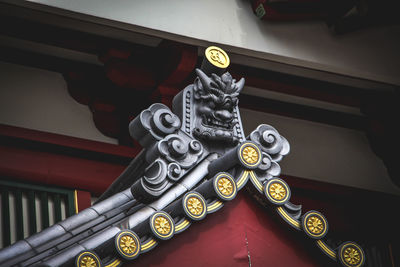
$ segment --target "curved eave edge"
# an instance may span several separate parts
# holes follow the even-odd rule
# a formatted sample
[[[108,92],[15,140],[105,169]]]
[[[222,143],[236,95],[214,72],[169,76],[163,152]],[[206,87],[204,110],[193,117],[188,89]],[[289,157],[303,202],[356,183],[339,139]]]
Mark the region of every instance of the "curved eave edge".
[[[314,239],[317,247],[327,256],[331,259],[338,262],[343,266],[349,267],[354,266],[360,267],[364,265],[365,261],[365,254],[362,248],[356,242],[348,241],[343,243],[333,250],[324,240],[324,238],[328,232],[328,223],[325,217],[319,211],[309,211],[302,215],[300,220],[296,218],[297,216],[292,215],[285,206],[290,203],[292,206],[297,207],[289,202],[290,196],[290,189],[284,181],[281,185],[287,186],[286,190],[283,190],[288,197],[286,198],[283,196],[275,197],[271,194],[276,194],[275,190],[269,190],[271,189],[266,187],[271,184],[274,180],[279,184],[283,180],[279,178],[272,178],[262,183],[255,172],[251,170],[247,170],[251,182],[257,191],[263,195],[269,203],[276,206],[275,209],[281,218],[290,226],[299,231],[303,231],[307,237]],[[350,257],[353,257],[351,251],[356,252],[359,256],[351,261]],[[285,199],[284,202],[279,203],[280,198]],[[301,210],[299,210],[295,213],[300,216]]]

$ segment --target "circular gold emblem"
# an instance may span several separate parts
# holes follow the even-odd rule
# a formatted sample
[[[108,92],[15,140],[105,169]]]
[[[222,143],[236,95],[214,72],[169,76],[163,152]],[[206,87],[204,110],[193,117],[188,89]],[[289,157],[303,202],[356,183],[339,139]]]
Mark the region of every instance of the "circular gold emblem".
[[[303,225],[303,229],[308,236],[315,239],[320,239],[324,237],[326,235],[328,226],[325,218],[320,212],[314,211],[309,211],[303,216],[303,220],[302,225]]]
[[[240,162],[243,166],[244,167],[249,169],[253,169],[257,168],[260,163],[261,163],[262,157],[261,151],[257,145],[251,142],[245,142],[240,145],[240,146],[237,151]]]
[[[149,223],[150,221],[150,227],[154,235],[158,238],[164,240],[170,239],[174,235],[175,229],[174,221],[173,220],[169,214],[163,211],[158,211],[153,214],[150,218]]]
[[[203,213],[204,207],[202,202],[198,197],[194,196],[188,198],[187,203],[188,210],[194,215],[200,215]]]
[[[197,192],[187,192],[183,198],[182,203],[185,212],[187,216],[193,220],[199,220],[203,219],[206,215],[207,214],[206,203],[202,195]]]
[[[166,235],[170,233],[172,228],[170,223],[168,219],[162,215],[158,215],[154,220],[154,225],[157,232],[162,235]]]
[[[277,182],[273,182],[270,186],[269,188],[269,192],[272,198],[279,201],[280,200],[284,199],[286,196],[287,192],[285,188],[281,183]]]
[[[121,237],[120,242],[120,246],[122,250],[123,251],[128,254],[132,254],[136,250],[137,246],[136,242],[133,237],[128,235],[125,235]]]
[[[324,224],[322,220],[319,217],[315,216],[310,216],[307,220],[307,227],[309,231],[315,234],[321,234],[324,229]]]
[[[243,149],[242,154],[244,161],[245,161],[250,164],[253,164],[257,162],[259,157],[258,151],[253,147],[251,146],[247,146]]]
[[[233,190],[233,182],[228,179],[224,177],[218,180],[218,188],[222,195],[228,196],[232,194]]]
[[[78,267],[100,267],[100,261],[98,257],[94,252],[88,251],[83,251],[77,255],[75,262],[75,266]]]
[[[266,183],[264,187],[264,193],[269,201],[276,205],[282,205],[286,203],[289,200],[290,196],[290,189],[288,185],[282,179],[278,178],[273,178]]]
[[[130,230],[125,229],[127,230],[123,230],[118,234],[117,234],[115,239],[115,243],[117,250],[118,253],[125,259],[131,260],[132,259],[136,258],[139,254],[141,245],[140,242],[139,238],[136,233]]]
[[[96,267],[98,266],[96,260],[95,261],[94,257],[88,255],[83,257],[82,257],[80,261],[80,266],[83,267]]]
[[[361,254],[359,250],[354,247],[350,246],[352,247],[348,247],[344,250],[343,255],[344,261],[351,266],[354,266],[360,263],[361,259]]]
[[[230,62],[230,60],[226,52],[220,48],[215,46],[211,46],[206,49],[205,54],[206,57],[210,63],[219,68],[226,68],[229,66]]]
[[[237,190],[236,182],[233,179],[229,173],[220,173],[215,176],[214,181],[214,189],[220,199],[227,201],[231,200],[236,196]]]
[[[341,262],[344,266],[351,267],[359,267],[363,265],[365,260],[365,256],[364,252],[361,247],[357,244],[353,242],[344,242],[339,248],[339,258]]]

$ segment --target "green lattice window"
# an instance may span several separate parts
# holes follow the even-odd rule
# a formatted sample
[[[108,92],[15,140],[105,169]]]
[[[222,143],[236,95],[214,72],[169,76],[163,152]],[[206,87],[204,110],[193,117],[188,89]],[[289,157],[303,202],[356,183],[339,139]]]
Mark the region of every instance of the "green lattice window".
[[[46,228],[55,223],[75,214],[74,194],[74,190],[70,190],[49,186],[42,186],[31,184],[6,180],[0,180],[0,195],[1,193],[0,204],[1,211],[0,226],[1,231],[0,240],[0,248],[5,247],[19,240],[27,237]]]

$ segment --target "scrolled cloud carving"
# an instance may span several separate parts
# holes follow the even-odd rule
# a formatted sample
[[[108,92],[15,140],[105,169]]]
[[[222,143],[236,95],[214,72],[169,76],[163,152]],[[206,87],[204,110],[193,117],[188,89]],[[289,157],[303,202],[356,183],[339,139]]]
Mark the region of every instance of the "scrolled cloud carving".
[[[200,142],[192,139],[185,138],[179,135],[171,134],[159,142],[157,146],[158,153],[157,154],[164,158],[169,162],[178,164],[180,168],[187,169],[193,166],[199,159],[203,152],[203,148]],[[177,171],[178,173],[178,168],[174,166],[173,169],[175,174],[174,177],[175,179],[179,177]]]
[[[161,194],[168,185],[167,179],[166,178],[168,170],[168,168],[165,162],[159,159],[157,160],[156,160],[146,168],[145,172],[141,180],[141,187],[147,192],[152,194],[153,195],[157,195]]]
[[[141,112],[139,116],[134,119],[129,125],[129,129],[131,136],[139,142],[142,146],[147,147],[152,144],[168,135],[176,132],[181,126],[181,122],[179,118],[166,106],[162,104],[157,103],[152,105],[147,109]]]
[[[281,168],[277,162],[272,159],[270,155],[264,152],[262,154],[262,159],[260,164],[257,169],[258,176],[263,180],[266,179],[270,179],[270,178],[279,176],[281,172]]]
[[[290,152],[290,146],[288,141],[284,137],[280,135],[276,129],[269,125],[265,124],[261,124],[250,134],[249,138],[253,141],[260,145],[261,150],[266,153],[270,156],[273,161],[278,162],[286,155]]]

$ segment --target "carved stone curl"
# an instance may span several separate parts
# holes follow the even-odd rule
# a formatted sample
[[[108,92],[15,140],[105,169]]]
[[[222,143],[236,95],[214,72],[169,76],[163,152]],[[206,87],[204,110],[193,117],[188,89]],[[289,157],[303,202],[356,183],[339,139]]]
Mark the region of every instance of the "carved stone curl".
[[[275,161],[272,159],[270,155],[264,152],[262,154],[262,158],[261,163],[256,170],[258,177],[261,181],[275,177],[279,176],[281,172],[281,168],[279,164]]]
[[[166,106],[159,103],[157,103],[152,105],[147,109],[141,112],[139,116],[132,121],[129,126],[130,135],[140,143],[143,147],[147,147],[162,139],[167,135],[174,133],[180,128],[181,122],[179,118]]]
[[[287,140],[282,136],[278,132],[274,127],[265,124],[261,124],[250,134],[249,138],[254,142],[260,145],[261,149],[270,156],[273,161],[278,162],[286,155],[290,152],[290,146]]]

